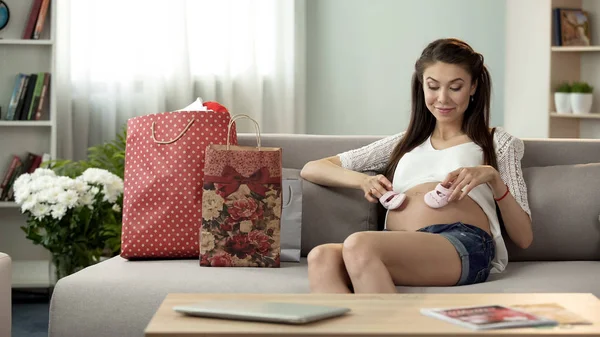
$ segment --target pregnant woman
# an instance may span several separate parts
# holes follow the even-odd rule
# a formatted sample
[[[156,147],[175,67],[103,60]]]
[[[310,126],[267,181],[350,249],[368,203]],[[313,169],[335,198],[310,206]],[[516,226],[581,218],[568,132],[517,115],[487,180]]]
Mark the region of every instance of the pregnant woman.
[[[301,172],[302,178],[321,185],[362,189],[368,202],[380,202],[387,208],[383,231],[365,231],[352,234],[341,244],[326,244],[315,247],[308,255],[308,271],[311,292],[348,293],[371,293],[396,292],[396,286],[441,286],[464,285],[484,282],[490,274],[502,272],[508,263],[508,254],[501,234],[500,217],[511,240],[521,248],[527,248],[532,242],[531,216],[520,162],[524,152],[523,142],[500,128],[489,129],[491,80],[482,55],[476,52],[465,42],[455,39],[440,39],[429,44],[416,62],[412,83],[412,111],[408,129],[363,147],[307,163]],[[366,171],[376,171],[379,175],[366,175]]]

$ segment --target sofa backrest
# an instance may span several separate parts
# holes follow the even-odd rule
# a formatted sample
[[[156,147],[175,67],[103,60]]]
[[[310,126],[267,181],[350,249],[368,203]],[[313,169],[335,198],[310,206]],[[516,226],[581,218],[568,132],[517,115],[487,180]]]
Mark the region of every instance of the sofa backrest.
[[[528,190],[528,200],[532,215],[532,223],[534,238],[532,245],[526,250],[518,248],[509,240],[505,239],[509,253],[510,260],[519,261],[544,260],[600,260],[600,140],[582,139],[524,139],[525,153],[522,162],[522,170]]]
[[[525,147],[524,156],[522,163],[522,168],[561,165],[583,164],[590,163],[596,163],[600,162],[600,140],[592,139],[523,139]]]
[[[524,139],[525,153],[522,163],[523,174],[528,190],[528,199],[532,213],[534,240],[531,246],[525,250],[516,247],[504,232],[510,260],[515,261],[546,260],[600,260],[600,164],[587,164],[600,162],[600,140],[528,139]],[[304,257],[315,245],[331,242],[342,242],[351,233],[363,230],[377,230],[377,217],[376,206],[365,201],[361,191],[356,190],[327,188],[303,181],[302,253]],[[308,161],[330,156],[365,145],[382,138],[382,136],[352,136],[265,134],[261,137],[263,146],[273,146],[283,148],[283,168],[301,169]],[[238,138],[240,145],[256,146],[255,134],[239,133]]]

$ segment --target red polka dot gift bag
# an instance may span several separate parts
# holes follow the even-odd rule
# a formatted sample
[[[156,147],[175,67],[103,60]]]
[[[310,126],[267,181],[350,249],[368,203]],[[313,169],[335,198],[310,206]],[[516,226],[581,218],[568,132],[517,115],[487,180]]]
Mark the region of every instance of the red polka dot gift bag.
[[[230,125],[231,117],[228,111],[217,102],[206,102],[195,108],[201,111],[178,111],[153,114],[128,119],[125,159],[123,214],[121,256],[127,259],[146,258],[197,258],[199,253],[198,233],[201,225],[201,220],[205,148],[211,144],[237,144],[237,136],[234,125]]]
[[[254,123],[257,136],[257,147],[227,145],[208,145],[205,155],[205,169],[202,200],[202,224],[200,232],[200,266],[225,267],[280,267],[280,226],[282,206],[282,148],[261,147],[259,124],[247,115],[235,115],[230,123],[230,127],[237,118],[248,118]]]

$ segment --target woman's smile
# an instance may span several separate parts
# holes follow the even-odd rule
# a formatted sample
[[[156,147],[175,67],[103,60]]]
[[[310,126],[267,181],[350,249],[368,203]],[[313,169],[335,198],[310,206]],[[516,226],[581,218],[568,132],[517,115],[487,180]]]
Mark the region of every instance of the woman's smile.
[[[437,110],[442,114],[448,114],[453,110],[455,109],[453,108],[448,108],[436,107],[436,111]]]

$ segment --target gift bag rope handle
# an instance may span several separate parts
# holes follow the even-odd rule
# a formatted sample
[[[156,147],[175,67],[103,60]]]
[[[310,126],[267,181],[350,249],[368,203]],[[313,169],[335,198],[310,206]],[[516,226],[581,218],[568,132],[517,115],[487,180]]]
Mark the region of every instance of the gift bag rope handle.
[[[231,118],[230,122],[229,122],[227,138],[227,150],[229,150],[230,146],[230,136],[231,128],[235,120],[242,118],[250,119],[254,124],[256,135],[257,145],[259,152],[261,147],[260,129],[259,124],[254,119],[247,115],[243,114],[237,114]]]
[[[184,129],[177,137],[172,140],[168,141],[158,141],[155,137],[155,122],[153,122],[151,127],[152,131],[152,138],[155,143],[164,144],[168,144],[173,143],[181,138],[185,133],[191,126],[195,120],[196,119],[191,119],[188,123]]]

